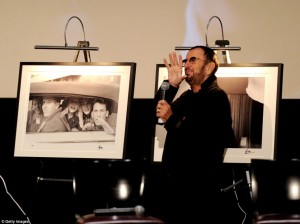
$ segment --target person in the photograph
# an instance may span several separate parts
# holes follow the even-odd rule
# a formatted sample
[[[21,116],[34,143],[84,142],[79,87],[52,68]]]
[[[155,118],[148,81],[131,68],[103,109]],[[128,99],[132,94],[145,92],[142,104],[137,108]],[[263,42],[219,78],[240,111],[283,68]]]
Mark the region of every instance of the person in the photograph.
[[[40,97],[36,97],[32,99],[31,108],[28,112],[27,122],[27,126],[26,131],[29,132],[37,132],[38,128],[44,117],[43,115],[42,108],[42,98]]]
[[[219,65],[219,61],[217,55],[211,48],[204,46],[195,46],[189,50],[185,60],[174,52],[169,54],[169,63],[166,58],[163,60],[168,72],[168,78],[169,88],[165,93],[164,99],[161,99],[161,87],[155,96],[156,108],[156,117],[160,118],[165,122],[164,127],[167,132],[162,159],[163,171],[165,171],[165,179],[163,179],[161,187],[163,190],[163,201],[161,210],[163,210],[162,218],[166,224],[181,223],[194,223],[195,219],[194,213],[199,217],[209,217],[212,223],[223,223],[218,218],[222,217],[222,201],[221,188],[222,166],[226,148],[235,144],[235,138],[232,126],[231,108],[227,93],[219,87],[216,75]],[[183,79],[189,84],[190,88],[179,96],[180,97],[173,101]],[[184,75],[181,74],[184,68]]]
[[[65,120],[61,115],[62,108],[61,105],[61,100],[59,97],[49,96],[44,96],[43,98],[42,107],[43,113],[45,118],[41,124],[37,132],[64,132],[69,131],[68,129],[68,125]]]
[[[264,103],[265,81],[266,80],[262,77],[250,77],[248,80],[248,85],[246,89],[246,91],[251,100],[251,113],[250,111],[251,117],[250,121],[249,142],[250,148],[261,148],[262,144],[262,137],[263,123]]]
[[[79,99],[75,97],[71,97],[64,100],[68,103],[66,105],[67,113],[64,115],[69,125],[69,131],[81,131],[82,129],[83,124],[80,125],[80,120],[79,115],[80,117],[82,113],[79,102]]]
[[[82,130],[84,131],[88,131],[92,129],[93,120],[92,117],[92,99],[88,98],[82,98],[81,101],[82,119],[83,125]]]
[[[111,125],[112,124],[109,124],[107,120],[110,114],[110,109],[109,102],[106,100],[102,98],[96,98],[94,101],[92,111],[92,116],[94,124],[91,130],[98,131],[104,131],[109,134],[115,134],[114,126],[113,128]]]

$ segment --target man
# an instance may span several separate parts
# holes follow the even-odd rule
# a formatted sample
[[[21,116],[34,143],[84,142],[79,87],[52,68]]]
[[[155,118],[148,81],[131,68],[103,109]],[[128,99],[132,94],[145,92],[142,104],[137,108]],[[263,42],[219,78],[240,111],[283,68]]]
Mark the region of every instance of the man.
[[[79,103],[79,99],[75,97],[70,97],[64,100],[67,102],[67,113],[65,114],[65,118],[68,123],[70,131],[80,131],[82,130],[83,122],[83,120],[81,125],[80,122],[79,116],[82,116],[82,112],[81,112]]]
[[[168,71],[168,81],[170,86],[165,95],[165,100],[160,99],[160,89],[156,94],[155,99],[157,103],[156,110],[156,116],[165,122],[164,126],[167,132],[162,160],[162,164],[166,172],[165,203],[163,207],[167,209],[164,213],[164,220],[166,224],[173,223],[202,223],[196,220],[211,220],[207,223],[220,223],[215,219],[220,217],[221,206],[220,193],[221,187],[219,183],[225,148],[231,146],[234,142],[234,134],[232,128],[231,108],[227,95],[218,85],[215,74],[219,66],[219,62],[217,56],[213,50],[204,46],[195,46],[188,51],[185,61],[180,54],[178,57],[175,52],[169,54],[170,64],[164,58],[164,63]],[[186,91],[177,99],[173,101],[180,84],[184,80],[190,85],[190,89]],[[184,65],[185,74],[182,76],[182,69]]]
[[[115,134],[115,131],[113,127],[109,124],[107,120],[110,114],[110,111],[109,106],[107,101],[101,98],[96,98],[93,104],[92,116],[94,123],[92,130],[103,131],[104,131],[108,134]]]
[[[37,132],[62,132],[69,131],[69,129],[68,125],[61,115],[61,111],[62,111],[61,105],[60,98],[49,96],[45,96],[44,98],[43,96],[42,108],[45,119],[42,122]]]
[[[92,127],[92,103],[91,99],[86,98],[82,98],[81,102],[82,118],[83,122],[83,126],[82,130],[85,131],[89,131]]]
[[[37,132],[38,129],[40,124],[44,117],[42,110],[42,98],[40,97],[34,97],[32,100],[31,109],[32,110],[28,111],[27,122],[26,132]]]

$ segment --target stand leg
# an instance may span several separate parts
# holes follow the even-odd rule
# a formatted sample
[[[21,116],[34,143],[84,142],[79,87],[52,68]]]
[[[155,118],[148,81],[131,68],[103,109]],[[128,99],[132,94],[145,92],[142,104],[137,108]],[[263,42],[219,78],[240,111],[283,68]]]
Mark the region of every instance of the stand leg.
[[[83,50],[85,61],[86,62],[91,61],[90,56],[90,51],[84,50]],[[87,41],[78,41],[78,42],[77,46],[80,47],[89,47],[89,42]],[[80,50],[77,50],[74,58],[73,62],[77,62]]]

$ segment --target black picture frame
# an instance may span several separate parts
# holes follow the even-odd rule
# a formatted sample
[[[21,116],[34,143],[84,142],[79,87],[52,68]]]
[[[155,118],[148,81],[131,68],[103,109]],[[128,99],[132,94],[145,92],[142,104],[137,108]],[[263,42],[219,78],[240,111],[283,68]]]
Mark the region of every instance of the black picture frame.
[[[216,75],[220,86],[226,91],[230,100],[232,109],[233,127],[240,143],[239,148],[229,148],[225,150],[224,163],[251,163],[251,159],[274,159],[276,158],[279,105],[282,96],[282,86],[283,64],[279,63],[249,63],[245,64],[235,63],[233,64],[221,64]],[[152,162],[161,162],[166,132],[162,125],[156,125],[152,150]],[[164,79],[167,79],[167,70],[164,64],[156,64],[156,79],[155,92],[158,90]],[[243,96],[243,103],[249,108],[245,111],[241,111],[241,105],[235,103],[237,94],[238,97]],[[181,93],[189,88],[189,85],[184,81],[181,85],[175,98],[176,99]],[[253,136],[250,141],[250,129],[254,127],[254,125],[258,126],[258,132],[251,130],[251,133],[258,135],[256,143]],[[256,116],[252,109],[258,107],[260,112]],[[238,116],[243,118],[243,123],[241,120]],[[246,128],[246,136],[241,136],[245,134]],[[248,99],[244,100],[246,96]],[[256,117],[250,118],[255,115]]]
[[[136,68],[136,63],[128,62],[25,62],[20,62],[17,101],[18,101],[17,116],[17,123],[14,154],[15,157],[40,157],[63,158],[85,158],[108,159],[123,159],[126,146],[127,131],[130,107],[134,92],[134,83]],[[79,100],[86,99],[92,100],[103,99],[110,105],[110,111],[108,119],[115,115],[113,121],[115,130],[113,134],[100,130],[58,131],[48,132],[44,133],[40,131],[28,131],[27,127],[28,115],[33,97],[44,97],[46,96],[60,97],[62,106],[68,99],[75,98]],[[61,114],[63,117],[63,107]]]

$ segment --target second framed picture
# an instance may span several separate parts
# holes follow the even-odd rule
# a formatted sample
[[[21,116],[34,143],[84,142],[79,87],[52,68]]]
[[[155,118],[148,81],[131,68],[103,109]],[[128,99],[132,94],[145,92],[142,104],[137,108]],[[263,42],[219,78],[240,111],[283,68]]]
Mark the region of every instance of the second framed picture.
[[[278,115],[279,102],[281,98],[283,68],[283,64],[271,63],[266,64],[221,64],[216,74],[219,86],[226,91],[231,105],[233,124],[232,124],[235,136],[239,143],[239,147],[235,148],[228,148],[225,153],[224,163],[250,163],[252,159],[274,159],[276,155]],[[164,144],[166,136],[166,131],[162,125],[156,125],[155,130],[152,158],[154,162],[160,162],[162,158]],[[164,64],[158,64],[156,68],[156,86],[155,90],[158,90],[163,81],[168,78],[167,70]],[[184,80],[180,86],[175,99],[190,87],[189,86]]]

